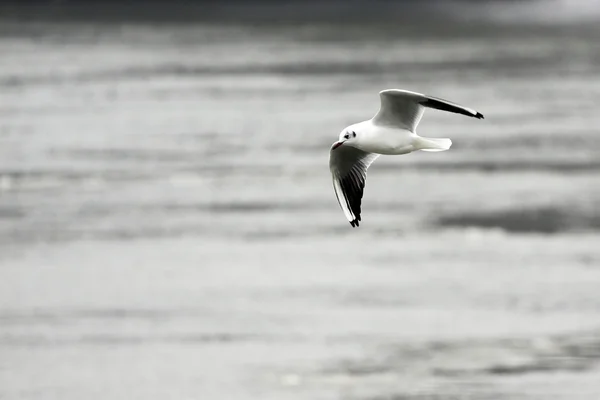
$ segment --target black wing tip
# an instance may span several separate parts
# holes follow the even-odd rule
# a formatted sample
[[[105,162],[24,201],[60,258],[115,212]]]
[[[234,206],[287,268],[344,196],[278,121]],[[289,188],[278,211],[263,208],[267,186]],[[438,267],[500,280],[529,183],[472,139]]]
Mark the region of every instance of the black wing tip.
[[[349,221],[352,227],[359,227],[360,224],[358,223],[361,221],[361,217],[359,216],[357,216],[354,220],[350,221]]]
[[[484,119],[483,114],[474,110],[466,108],[462,106],[449,102],[449,101],[433,97],[427,97],[425,101],[418,102],[423,106],[463,115],[473,117],[479,119]]]

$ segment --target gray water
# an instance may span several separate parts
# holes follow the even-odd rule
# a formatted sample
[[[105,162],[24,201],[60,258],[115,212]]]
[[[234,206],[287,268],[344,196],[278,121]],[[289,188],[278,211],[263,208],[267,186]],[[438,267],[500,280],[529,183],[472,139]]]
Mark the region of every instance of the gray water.
[[[101,24],[1,23],[0,46],[0,399],[354,399],[361,400],[450,399],[600,399],[600,112],[600,29],[593,24],[499,25],[471,21],[428,26],[404,24],[281,24],[274,26],[242,24]],[[406,88],[450,99],[483,112],[485,121],[429,110],[418,129],[422,136],[453,138],[452,151],[381,158],[370,168],[360,229],[351,229],[333,195],[327,162],[329,148],[345,125],[373,116],[378,107],[377,91],[391,87]]]

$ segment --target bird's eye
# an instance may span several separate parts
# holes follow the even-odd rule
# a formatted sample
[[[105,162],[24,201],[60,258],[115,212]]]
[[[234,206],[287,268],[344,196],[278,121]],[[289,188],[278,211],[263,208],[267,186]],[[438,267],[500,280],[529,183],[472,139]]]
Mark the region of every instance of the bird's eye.
[[[349,139],[349,134],[345,134],[344,137],[345,139]]]

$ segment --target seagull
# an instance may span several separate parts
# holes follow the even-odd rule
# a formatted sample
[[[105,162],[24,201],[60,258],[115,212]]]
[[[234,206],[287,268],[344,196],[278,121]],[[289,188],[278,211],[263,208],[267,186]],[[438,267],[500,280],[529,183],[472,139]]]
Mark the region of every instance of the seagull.
[[[368,168],[379,155],[400,155],[419,150],[433,152],[448,150],[453,142],[447,138],[427,138],[416,135],[416,129],[426,108],[431,108],[464,115],[479,119],[485,118],[482,114],[474,110],[443,99],[405,90],[395,89],[388,89],[380,92],[380,109],[372,119],[348,126],[340,133],[339,138],[331,147],[329,165],[333,181],[333,188],[342,211],[352,227],[358,227],[361,220],[361,204]]]

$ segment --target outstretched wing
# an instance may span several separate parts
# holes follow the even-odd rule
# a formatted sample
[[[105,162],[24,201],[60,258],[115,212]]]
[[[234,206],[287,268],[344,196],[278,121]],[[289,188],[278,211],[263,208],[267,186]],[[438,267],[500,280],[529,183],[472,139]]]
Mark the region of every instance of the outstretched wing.
[[[330,158],[329,165],[333,180],[333,187],[340,206],[349,222],[354,227],[358,227],[361,220],[361,205],[368,167],[378,156],[378,154],[370,153],[348,146],[342,145],[330,151]]]
[[[460,114],[480,119],[484,118],[482,114],[470,108],[465,107],[449,101],[409,91],[396,89],[388,89],[380,92],[380,99],[381,103],[379,111],[373,118],[373,122],[377,125],[386,125],[399,126],[414,132],[426,108],[431,108]]]

